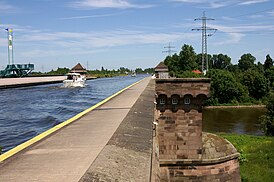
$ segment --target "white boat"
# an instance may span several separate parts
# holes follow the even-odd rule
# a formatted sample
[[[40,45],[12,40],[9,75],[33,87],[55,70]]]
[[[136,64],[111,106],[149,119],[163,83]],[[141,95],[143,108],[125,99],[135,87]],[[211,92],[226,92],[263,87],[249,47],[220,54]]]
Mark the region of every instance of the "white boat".
[[[85,76],[78,73],[69,73],[68,72],[67,77],[63,82],[64,87],[85,87],[85,83],[86,79]]]
[[[131,74],[131,77],[136,77],[136,73],[135,72]]]

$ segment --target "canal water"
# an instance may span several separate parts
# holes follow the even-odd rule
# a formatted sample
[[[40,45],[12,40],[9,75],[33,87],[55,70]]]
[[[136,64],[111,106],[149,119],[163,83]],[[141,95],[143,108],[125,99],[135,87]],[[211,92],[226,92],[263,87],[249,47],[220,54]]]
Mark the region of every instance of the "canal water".
[[[0,90],[0,144],[3,148],[3,153],[18,145],[66,120],[101,101],[129,85],[143,78],[148,75],[137,75],[137,77],[125,76],[126,77],[103,78],[91,80],[87,80],[87,86],[84,88],[62,88],[62,84],[55,84],[29,87]]]

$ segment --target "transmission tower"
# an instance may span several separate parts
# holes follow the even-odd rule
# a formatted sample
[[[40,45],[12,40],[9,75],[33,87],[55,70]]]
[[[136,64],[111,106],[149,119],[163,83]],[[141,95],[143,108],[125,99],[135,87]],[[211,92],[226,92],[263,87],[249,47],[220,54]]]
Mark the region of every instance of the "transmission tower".
[[[170,43],[169,41],[169,45],[164,47],[164,48],[168,50],[166,51],[161,51],[164,53],[168,53],[168,56],[171,56],[171,53],[175,52],[177,52],[171,49],[176,47],[170,45]]]
[[[207,27],[207,21],[210,20],[214,20],[216,19],[208,18],[205,16],[205,12],[203,12],[203,17],[194,19],[194,21],[201,20],[202,22],[202,27],[200,28],[196,28],[192,29],[192,31],[195,30],[199,31],[202,30],[202,71],[204,74],[207,70],[208,72],[208,64],[207,47],[207,38],[208,36],[212,36],[217,30],[217,29]],[[209,34],[208,35],[207,31],[214,31],[213,33]],[[206,66],[205,64],[206,62]]]

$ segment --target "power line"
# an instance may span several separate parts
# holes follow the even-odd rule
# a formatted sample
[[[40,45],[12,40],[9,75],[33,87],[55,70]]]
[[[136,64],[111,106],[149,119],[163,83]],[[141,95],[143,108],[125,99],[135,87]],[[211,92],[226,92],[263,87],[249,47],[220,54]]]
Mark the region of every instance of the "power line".
[[[207,27],[207,24],[206,24],[208,20],[215,20],[211,18],[207,18],[205,15],[205,11],[204,10],[203,15],[201,18],[197,18],[193,20],[195,21],[200,20],[202,21],[202,27],[200,28],[196,28],[192,29],[192,31],[195,30],[199,31],[202,30],[202,68],[201,70],[204,74],[204,71],[208,71],[208,64],[207,47],[207,38],[208,36],[212,36],[217,30],[217,29]],[[208,34],[207,31],[215,31],[211,34]],[[206,64],[206,69],[205,66],[205,62]]]
[[[164,48],[168,50],[166,51],[161,51],[164,53],[168,53],[168,56],[171,56],[171,53],[175,52],[177,52],[171,49],[176,47],[170,45],[170,43],[169,41],[169,45],[164,47]]]

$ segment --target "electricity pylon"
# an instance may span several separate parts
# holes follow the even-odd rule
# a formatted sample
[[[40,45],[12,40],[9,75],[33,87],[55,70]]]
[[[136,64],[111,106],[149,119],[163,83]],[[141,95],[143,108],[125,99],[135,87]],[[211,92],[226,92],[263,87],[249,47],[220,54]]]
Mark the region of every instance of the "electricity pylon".
[[[207,21],[210,20],[214,20],[216,19],[208,18],[205,16],[205,12],[203,12],[203,17],[194,19],[195,21],[200,20],[202,21],[202,27],[200,28],[195,28],[191,30],[195,30],[199,31],[202,30],[202,72],[205,74],[208,69],[208,64],[207,47],[207,38],[208,36],[212,36],[217,30],[217,29],[207,27]],[[207,33],[207,31],[214,31],[214,33],[210,34]],[[206,62],[206,66],[205,64]]]
[[[166,51],[161,51],[164,53],[168,53],[168,56],[171,56],[171,53],[175,52],[177,52],[171,49],[176,47],[170,45],[170,43],[169,41],[169,45],[164,47],[164,48],[168,50]]]

